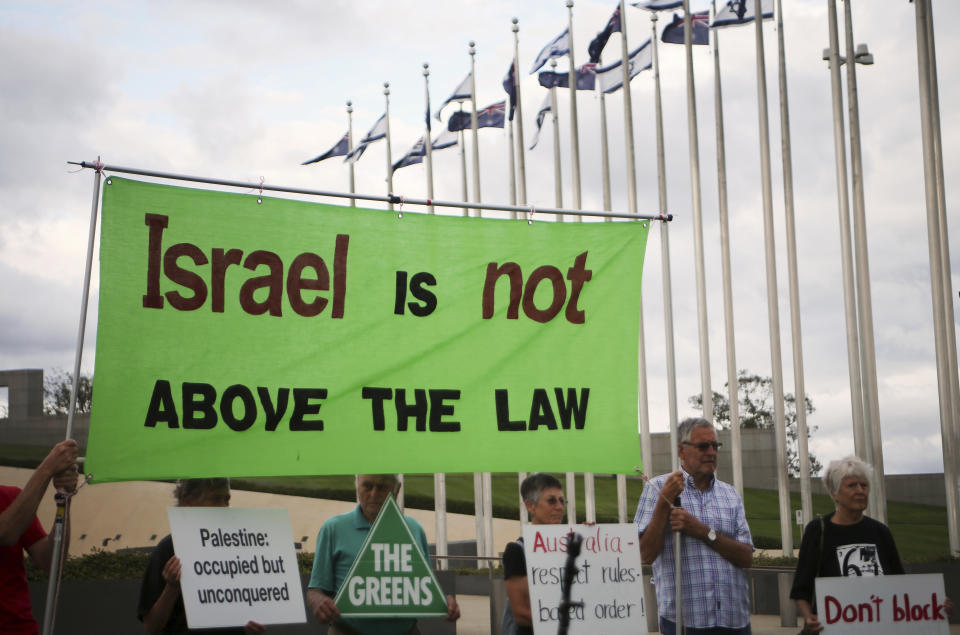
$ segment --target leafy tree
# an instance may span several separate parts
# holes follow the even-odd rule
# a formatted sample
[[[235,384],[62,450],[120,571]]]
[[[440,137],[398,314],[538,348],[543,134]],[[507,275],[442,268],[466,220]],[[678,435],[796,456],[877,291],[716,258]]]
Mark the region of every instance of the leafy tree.
[[[71,391],[73,382],[73,374],[58,368],[44,374],[44,396],[43,413],[49,415],[65,415],[69,413]],[[79,379],[75,414],[88,414],[91,408],[92,394],[92,376],[81,374]]]
[[[772,378],[751,374],[746,370],[741,369],[738,373],[738,390],[739,418],[741,428],[756,429],[774,429],[773,389]],[[784,395],[784,415],[786,427],[788,472],[791,476],[798,477],[800,473],[797,443],[798,438],[797,423],[797,399],[791,392]],[[713,421],[723,429],[730,429],[730,404],[726,395],[713,391]],[[823,466],[814,454],[808,453],[810,475],[816,475]],[[703,412],[702,393],[690,397],[688,401],[690,405]],[[816,410],[809,396],[804,396],[804,406],[807,416]],[[807,424],[808,438],[818,427]],[[723,387],[728,388],[726,382]]]

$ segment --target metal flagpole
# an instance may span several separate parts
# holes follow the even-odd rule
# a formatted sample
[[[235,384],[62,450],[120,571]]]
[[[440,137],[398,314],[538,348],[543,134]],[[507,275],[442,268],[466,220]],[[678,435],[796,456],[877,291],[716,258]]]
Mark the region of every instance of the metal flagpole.
[[[569,26],[568,30],[569,46],[569,81],[571,108],[571,147],[573,206],[576,210],[582,207],[581,192],[578,123],[577,98],[577,75],[574,56],[572,6],[573,8],[573,0],[567,0]],[[579,221],[580,217],[575,217],[573,221]]]
[[[554,149],[553,147],[554,157],[555,191],[555,205],[562,208],[562,186],[559,127],[558,118],[558,106],[556,92],[556,86],[550,87],[551,107],[551,114],[553,133]],[[554,73],[557,65],[556,59],[554,58],[549,61]],[[557,220],[562,223],[562,218]]]
[[[518,189],[518,204],[527,205],[525,158],[525,148],[521,102],[520,77],[520,71],[518,61],[518,20],[515,16],[512,20],[512,31],[514,35],[514,74],[516,101],[516,109],[515,114],[517,142],[516,146],[518,175],[517,179]],[[524,505],[523,512],[526,511]]]
[[[954,523],[953,533],[957,532],[956,523],[957,491],[957,458],[954,450],[958,445],[957,428],[960,423],[960,387],[958,383],[956,338],[953,326],[954,322],[953,296],[949,257],[950,253],[947,226],[944,177],[936,58],[932,11],[932,5],[926,5],[926,29],[928,49],[929,101],[929,108],[935,172],[937,179],[937,192],[941,266],[943,285],[943,297],[951,300],[944,302],[944,325],[951,325],[946,329],[947,345],[947,368],[950,374],[950,392],[952,407],[952,426],[948,427],[948,444],[943,447],[945,474],[952,474],[952,485],[946,489],[948,498],[953,498],[953,515],[948,518],[948,524]],[[950,551],[955,554],[960,553],[960,543]],[[951,507],[948,502],[947,508],[949,516]],[[946,469],[950,462],[950,471]]]
[[[776,27],[778,39],[778,67],[783,179],[785,207],[785,216],[793,362],[796,402],[798,462],[800,485],[802,518],[804,526],[813,519],[808,450],[806,400],[801,332],[797,250],[795,225],[791,139],[787,86],[782,8],[781,1],[776,1]],[[755,20],[762,21],[762,13],[756,13]]]
[[[855,59],[852,30],[851,0],[844,2],[848,104],[850,145],[853,192],[853,220],[861,362],[865,419],[865,427],[869,432],[869,438],[872,445],[872,464],[876,474],[872,487],[873,492],[869,500],[873,511],[871,515],[882,522],[886,522],[886,503],[881,429],[880,425],[874,336],[865,214],[864,191]]]
[[[480,494],[475,500],[475,511],[479,516],[478,520],[477,543],[478,552],[485,556],[492,556],[492,535],[488,535],[492,530],[492,495],[491,488],[492,482],[490,472],[475,473],[475,495]],[[472,105],[471,116],[473,171],[473,202],[479,204],[481,200],[478,135],[478,115],[476,95],[476,67],[475,63],[476,45],[475,41],[469,41],[469,52],[471,59],[471,101]],[[479,209],[476,215],[481,216]]]
[[[429,75],[429,63],[423,62],[423,73],[425,81],[426,116],[425,120],[424,147],[426,163],[427,191],[427,198],[432,200],[434,196],[434,185],[432,159],[432,145],[430,119]],[[433,205],[428,206],[428,213],[434,213]]]
[[[607,127],[607,119],[605,99],[605,94],[597,81],[597,91],[599,92],[600,124],[601,156],[603,209],[607,210],[611,210],[610,169]],[[597,66],[602,67],[602,63],[598,58]]]
[[[98,159],[95,165],[94,182],[82,294],[73,374],[65,435],[65,439],[71,439],[77,399],[88,308],[93,257],[96,247],[95,239],[100,195],[100,183],[103,166]],[[42,629],[43,635],[53,635],[64,555],[63,551],[66,516],[69,506],[69,498],[62,500],[62,495],[57,493],[57,516],[53,531],[51,558]]]
[[[933,313],[935,348],[937,369],[945,484],[950,548],[953,555],[960,553],[957,525],[956,471],[953,463],[955,450],[953,434],[953,419],[954,409],[949,365],[955,362],[950,358],[947,330],[954,328],[952,322],[947,324],[945,318],[948,313],[945,305],[953,300],[944,296],[944,278],[947,272],[943,269],[942,250],[944,243],[940,233],[938,188],[936,183],[937,171],[934,114],[940,105],[933,98],[931,79],[934,75],[932,54],[933,48],[929,40],[932,34],[930,11],[930,5],[927,0],[915,0],[915,13],[917,37],[919,90],[920,94],[923,159]]]
[[[701,383],[703,399],[703,416],[709,420],[713,421],[713,412],[706,299],[703,244],[698,131],[692,50],[692,18],[689,8],[689,0],[684,0],[684,41],[686,56],[686,78],[687,92],[688,134],[694,238],[694,247],[698,316]]]
[[[670,269],[668,227],[661,225],[661,248],[664,307],[665,342],[667,362],[668,398],[668,409],[670,420],[670,433],[672,452],[672,471],[679,470],[676,386],[675,361],[672,309],[672,285]],[[655,86],[655,104],[657,135],[658,197],[661,210],[666,209],[667,201],[661,92],[659,68],[659,57],[657,41],[657,15],[654,11],[651,15],[651,32],[652,58]],[[675,599],[676,626],[679,633],[684,633],[682,584],[683,580],[682,557],[683,536],[681,531],[675,531],[673,537],[674,547]],[[675,504],[679,504],[679,497]]]
[[[393,183],[392,179],[393,175],[389,111],[389,97],[390,93],[389,86],[389,82],[384,82],[385,108],[386,144],[387,184],[387,189],[388,195],[393,195]],[[402,499],[403,493],[401,488],[401,493],[397,504],[402,508]],[[394,209],[392,202],[388,202],[388,207],[391,211]]]
[[[716,128],[719,218],[723,288],[727,378],[731,440],[731,464],[733,475],[733,484],[738,494],[743,497],[742,447],[739,414],[739,386],[736,362],[730,245],[728,210],[727,181],[725,157],[725,142],[719,45],[719,29],[711,29],[712,46],[714,62],[715,112]],[[715,1],[711,5],[711,24],[715,13]]]
[[[768,299],[768,317],[772,374],[777,462],[777,473],[780,523],[783,556],[793,556],[793,540],[789,493],[787,481],[786,438],[784,415],[784,400],[777,289],[776,265],[771,178],[771,167],[767,97],[763,42],[762,19],[755,19],[760,151],[761,161],[766,278]],[[755,15],[762,17],[761,0],[754,0]]]
[[[483,472],[484,502],[484,519],[486,524],[484,534],[486,542],[485,547],[485,556],[490,557],[494,556],[493,545],[493,522],[492,499],[492,474],[489,472]]]
[[[573,207],[578,210],[582,205],[580,174],[578,120],[577,99],[577,70],[575,64],[573,36],[573,29],[572,8],[574,4],[573,0],[567,0],[568,15],[569,61],[568,79],[570,91],[570,104],[571,137],[570,141],[571,157]],[[572,518],[571,523],[576,523],[576,503],[575,474],[568,472],[566,478],[567,483],[568,517]],[[592,513],[591,507],[592,501],[587,496],[587,487],[593,488],[592,474],[584,473],[585,509],[588,518]],[[578,222],[583,219],[578,215],[573,215],[572,222]]]
[[[348,115],[348,153],[353,151],[352,118],[353,108],[352,103],[349,99],[346,103],[346,107]],[[348,162],[349,172],[349,186],[351,194],[355,192],[355,175],[354,162]],[[355,207],[356,203],[355,199],[351,198],[350,201],[350,206]]]
[[[598,86],[599,92],[600,110],[602,179],[603,199],[603,208],[609,211],[611,204],[607,123],[605,97],[603,90]],[[588,522],[595,522],[595,487],[593,474],[585,474],[584,484],[586,505],[586,518]],[[618,518],[626,519],[625,494],[625,475],[617,475],[617,482]],[[599,59],[596,66],[601,66]]]
[[[632,113],[632,93],[629,72],[629,62],[627,24],[624,0],[620,0],[621,31],[621,60],[623,82],[624,126],[626,162],[626,176],[628,200],[628,209],[636,210],[638,206],[637,199],[635,147]],[[652,443],[649,424],[648,389],[643,308],[642,301],[638,314],[638,424],[641,443],[641,455],[642,467],[645,471],[652,468]],[[660,213],[666,213],[661,208]]]
[[[434,498],[437,568],[445,571],[448,567],[447,555],[448,549],[446,503],[446,485],[444,473],[434,473]],[[434,194],[432,155],[432,145],[430,119],[429,72],[429,63],[423,62],[423,73],[425,81],[425,99],[426,109],[424,145],[427,171],[427,197],[432,201]],[[435,208],[431,205],[427,207],[428,213],[433,214]]]
[[[569,524],[576,524],[577,520],[576,507],[576,486],[575,473],[571,472],[566,472],[565,479],[565,486],[567,501],[567,518]]]
[[[484,506],[483,475],[479,472],[474,472],[474,496],[476,540],[476,552],[479,557],[485,557],[486,537],[485,537]],[[488,561],[482,560],[478,562],[478,568],[486,568],[490,565]]]
[[[669,238],[669,226],[663,222],[660,227],[661,245],[661,263],[664,306],[665,344],[668,395],[668,412],[672,447],[676,447],[679,442],[677,435],[678,414],[677,402],[676,365],[675,355],[672,304],[672,281]],[[661,210],[667,209],[667,194],[663,121],[660,77],[659,70],[659,57],[656,28],[657,12],[651,12],[651,32],[652,56],[654,72],[654,90],[657,151],[658,193],[658,203]]]
[[[522,495],[520,492],[520,487],[525,479],[527,478],[528,474],[527,472],[518,472],[518,493],[520,510],[519,508],[519,517],[522,525],[526,524],[529,521],[528,514]]]
[[[434,495],[436,543],[437,569],[445,571],[448,567],[448,562],[446,557],[448,553],[447,521],[446,508],[446,491],[445,474],[441,473],[434,473]]]
[[[514,151],[514,121],[509,118],[509,105],[507,105],[508,112],[506,118],[505,125],[508,138],[507,148],[508,160],[509,199],[511,205],[516,205],[517,201],[516,169]]]
[[[392,197],[393,193],[393,184],[392,179],[393,175],[390,124],[389,107],[389,82],[384,82],[385,108],[386,150],[387,176],[387,187],[388,195]],[[397,475],[401,487],[395,501],[402,512],[405,507],[405,492],[402,486],[404,482],[404,474]],[[394,205],[392,199],[387,203],[390,210],[394,210]]]
[[[828,54],[831,85],[834,132],[834,139],[842,266],[847,350],[855,452],[858,457],[864,460],[869,460],[868,447],[865,437],[861,374],[860,368],[859,339],[856,317],[856,306],[849,205],[848,181],[846,161],[845,125],[843,113],[840,67],[842,63],[840,56],[836,6],[836,0],[827,0],[828,12],[829,49]]]
[[[471,113],[472,147],[473,169],[473,202],[478,203],[481,201],[480,187],[479,166],[478,127],[477,115],[478,113],[476,95],[476,75],[475,64],[476,46],[474,41],[469,41],[469,52],[471,59],[471,97],[472,109]]]
[[[463,129],[458,131],[458,142],[460,147],[461,169],[462,198],[461,199],[464,203],[468,202],[468,189],[466,159],[465,136]],[[462,216],[468,216],[469,212],[467,207],[462,207]],[[462,102],[459,104],[460,108],[460,112],[462,112]]]

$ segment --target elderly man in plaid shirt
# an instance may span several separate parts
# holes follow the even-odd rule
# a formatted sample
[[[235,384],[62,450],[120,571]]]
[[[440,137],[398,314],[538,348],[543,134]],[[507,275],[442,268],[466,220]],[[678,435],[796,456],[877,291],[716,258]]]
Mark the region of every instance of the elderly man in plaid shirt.
[[[682,615],[684,631],[689,634],[750,634],[748,583],[744,569],[752,565],[753,545],[741,498],[730,484],[718,480],[715,476],[719,444],[714,426],[703,418],[691,418],[681,422],[678,429],[680,470],[652,478],[643,490],[635,518],[640,538],[641,557],[645,563],[653,562],[653,583],[656,587],[661,633],[671,635],[676,632],[674,532],[679,531],[681,536],[681,559]],[[673,503],[678,495],[682,506],[674,507]]]

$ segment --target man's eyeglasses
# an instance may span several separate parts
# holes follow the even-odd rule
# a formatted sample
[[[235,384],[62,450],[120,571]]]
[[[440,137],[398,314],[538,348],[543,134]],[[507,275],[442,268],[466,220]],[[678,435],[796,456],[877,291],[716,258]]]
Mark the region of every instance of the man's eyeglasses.
[[[541,499],[544,501],[550,506],[554,506],[558,504],[565,505],[565,500],[563,496],[559,497],[551,496]]]
[[[722,443],[714,441],[712,442],[703,442],[695,443],[688,441],[683,441],[682,444],[687,445],[694,447],[701,452],[706,452],[709,448],[713,448],[716,452],[722,445]]]

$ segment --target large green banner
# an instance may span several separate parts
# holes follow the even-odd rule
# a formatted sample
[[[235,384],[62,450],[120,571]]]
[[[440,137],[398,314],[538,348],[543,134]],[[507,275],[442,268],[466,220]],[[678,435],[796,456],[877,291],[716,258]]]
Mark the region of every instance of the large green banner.
[[[99,481],[188,477],[499,471],[569,471],[627,473],[640,463],[637,423],[637,345],[646,222],[569,223],[453,217],[347,208],[297,201],[159,185],[111,177],[103,191],[96,371],[87,468]]]

